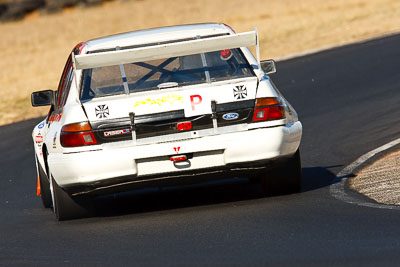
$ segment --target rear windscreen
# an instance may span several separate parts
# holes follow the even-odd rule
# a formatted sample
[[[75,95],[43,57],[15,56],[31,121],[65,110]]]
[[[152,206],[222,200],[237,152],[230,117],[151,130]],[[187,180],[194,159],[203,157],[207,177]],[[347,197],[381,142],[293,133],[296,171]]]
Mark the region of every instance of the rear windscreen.
[[[88,100],[93,98],[128,93],[132,93],[149,90],[168,88],[172,86],[183,86],[232,79],[255,76],[250,66],[239,49],[229,49],[231,50],[218,51],[201,54],[175,57],[164,59],[141,62],[112,66],[94,68],[84,70],[82,83],[81,100]]]

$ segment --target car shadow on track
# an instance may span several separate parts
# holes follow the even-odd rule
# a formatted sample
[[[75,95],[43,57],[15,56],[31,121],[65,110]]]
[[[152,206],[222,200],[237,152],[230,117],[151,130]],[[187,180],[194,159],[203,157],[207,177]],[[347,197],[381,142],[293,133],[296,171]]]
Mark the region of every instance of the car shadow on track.
[[[219,181],[187,186],[180,186],[161,188],[151,188],[101,197],[96,199],[96,216],[101,217],[110,217],[151,212],[203,206],[237,202],[251,200],[264,199],[265,197],[261,185],[249,182],[246,178],[232,178]],[[330,185],[336,176],[326,168],[322,167],[302,168],[303,176],[302,192],[312,191]]]
[[[160,188],[151,188],[101,197],[96,199],[96,215],[102,217],[117,216],[131,214],[177,209],[227,203],[255,199],[263,197],[262,187],[257,184],[249,183],[247,179],[243,178],[233,178],[231,179],[225,179],[220,181],[188,186],[180,186]]]
[[[314,167],[302,168],[302,192],[304,192],[316,190],[320,188],[326,187],[331,185],[334,180],[336,179],[336,175],[330,171],[328,170],[335,167],[339,167],[342,165],[334,165],[336,166],[318,167]]]

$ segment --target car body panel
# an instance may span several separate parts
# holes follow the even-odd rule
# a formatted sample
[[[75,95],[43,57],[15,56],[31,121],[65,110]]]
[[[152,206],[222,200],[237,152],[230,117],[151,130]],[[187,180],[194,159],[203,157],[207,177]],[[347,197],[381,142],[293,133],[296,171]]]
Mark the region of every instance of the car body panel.
[[[183,171],[256,161],[261,161],[267,159],[272,160],[278,157],[291,155],[298,147],[298,140],[301,136],[302,126],[297,122],[291,125],[276,127],[271,129],[265,128],[230,133],[156,144],[151,144],[139,146],[134,146],[125,144],[103,145],[102,149],[78,153],[56,153],[50,154],[48,160],[54,176],[58,178],[57,182],[62,186],[78,183],[89,183],[115,177],[131,175],[133,180],[140,180],[141,176]],[[169,160],[170,156],[181,154],[190,154],[197,153],[190,161],[190,166],[178,168]],[[270,142],[277,139],[285,142]],[[75,166],[66,170],[65,166]]]

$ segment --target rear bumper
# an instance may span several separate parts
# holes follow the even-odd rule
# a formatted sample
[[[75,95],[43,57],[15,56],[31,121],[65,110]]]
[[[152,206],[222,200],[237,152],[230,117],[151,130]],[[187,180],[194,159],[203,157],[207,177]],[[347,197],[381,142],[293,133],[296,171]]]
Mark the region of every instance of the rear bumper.
[[[233,175],[238,172],[263,169],[270,163],[272,164],[288,157],[295,153],[299,146],[301,138],[302,128],[300,121],[289,125],[266,128],[261,128],[237,132],[178,141],[136,146],[103,146],[99,150],[68,154],[56,153],[49,155],[48,162],[53,175],[59,185],[65,189],[77,194],[92,192],[114,187],[122,188],[127,187],[145,187],[149,184],[159,183],[161,185],[163,181],[181,180],[183,176],[188,181],[195,182],[199,179],[206,179],[206,177],[221,176],[226,173]],[[189,156],[188,161],[175,164],[169,160],[169,157],[178,154],[184,154]]]
[[[129,176],[117,177],[86,183],[69,184],[63,188],[72,195],[100,195],[123,192],[131,190],[153,187],[161,187],[193,184],[222,179],[236,177],[240,178],[244,177],[249,178],[254,178],[263,171],[280,166],[285,164],[290,157],[286,156],[271,160],[247,163],[233,164],[222,167],[205,168],[203,169],[187,171],[183,171],[178,173],[167,173],[156,175],[140,177],[134,176]]]

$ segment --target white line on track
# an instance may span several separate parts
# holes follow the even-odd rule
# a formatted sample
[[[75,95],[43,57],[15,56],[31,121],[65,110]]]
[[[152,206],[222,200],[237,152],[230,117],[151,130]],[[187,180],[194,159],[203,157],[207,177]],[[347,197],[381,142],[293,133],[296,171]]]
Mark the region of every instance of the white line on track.
[[[377,154],[389,149],[399,144],[400,144],[400,138],[395,140],[373,150],[363,155],[340,171],[336,176],[336,178],[333,183],[330,187],[330,194],[337,199],[348,203],[363,206],[375,208],[386,209],[400,210],[400,206],[382,204],[370,202],[365,202],[361,200],[354,197],[348,195],[345,191],[345,185],[348,178],[352,176],[354,171],[362,164]]]

